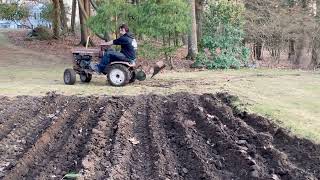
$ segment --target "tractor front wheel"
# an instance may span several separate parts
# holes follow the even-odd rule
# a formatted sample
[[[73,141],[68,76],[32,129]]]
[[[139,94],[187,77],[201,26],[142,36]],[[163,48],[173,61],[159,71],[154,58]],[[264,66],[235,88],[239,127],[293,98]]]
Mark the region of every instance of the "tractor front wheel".
[[[64,72],[64,78],[63,76],[64,80],[64,83],[68,85],[71,85],[75,84],[76,80],[76,74],[74,70],[72,69],[66,69]]]
[[[81,73],[80,74],[80,78],[81,82],[88,83],[90,82],[92,78],[92,74],[83,72]]]

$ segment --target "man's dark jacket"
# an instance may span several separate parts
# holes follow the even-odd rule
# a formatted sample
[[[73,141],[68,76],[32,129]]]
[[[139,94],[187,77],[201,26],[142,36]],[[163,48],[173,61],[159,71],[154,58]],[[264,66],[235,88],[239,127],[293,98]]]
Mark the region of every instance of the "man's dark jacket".
[[[136,42],[132,33],[128,32],[127,33],[123,35],[117,39],[113,40],[113,44],[116,45],[121,45],[121,51],[119,51],[125,55],[125,56],[131,60],[134,60],[136,58],[136,54],[134,45]]]

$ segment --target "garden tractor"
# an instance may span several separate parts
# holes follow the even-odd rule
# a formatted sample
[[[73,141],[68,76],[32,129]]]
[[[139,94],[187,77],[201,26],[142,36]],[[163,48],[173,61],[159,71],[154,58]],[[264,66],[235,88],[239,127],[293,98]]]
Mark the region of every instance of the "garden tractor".
[[[72,52],[74,59],[73,64],[73,68],[69,68],[64,71],[64,83],[68,85],[73,85],[76,81],[76,74],[78,74],[82,83],[88,83],[92,80],[92,76],[95,72],[91,69],[90,64],[94,59],[101,59],[106,51],[112,50],[110,46],[100,45],[98,49],[88,48],[88,47],[80,49],[74,49]],[[135,62],[125,61],[112,61],[101,74],[106,75],[108,81],[110,85],[115,86],[124,86],[128,84],[128,83],[132,83],[136,80],[142,81],[146,79],[146,75],[141,66],[136,66]],[[159,73],[165,66],[163,63],[156,63],[153,69],[153,73],[151,77],[152,77]]]

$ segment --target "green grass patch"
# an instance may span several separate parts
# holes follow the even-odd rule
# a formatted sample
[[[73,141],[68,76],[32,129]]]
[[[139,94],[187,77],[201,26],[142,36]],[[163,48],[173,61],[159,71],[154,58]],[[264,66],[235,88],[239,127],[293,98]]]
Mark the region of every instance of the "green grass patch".
[[[189,72],[183,73],[174,72],[160,75],[154,79],[148,79],[142,82],[138,82],[127,86],[118,88],[109,86],[104,76],[93,76],[92,82],[88,84],[80,82],[78,76],[76,85],[64,85],[63,80],[63,72],[66,67],[61,66],[49,69],[9,68],[0,68],[0,94],[8,96],[27,95],[41,96],[50,91],[55,91],[62,94],[69,95],[78,95],[82,96],[93,95],[132,95],[153,93],[166,95],[181,91],[199,94],[226,91],[239,97],[243,103],[249,104],[246,108],[250,111],[273,119],[279,121],[282,126],[290,130],[295,134],[320,142],[320,113],[319,109],[320,105],[320,74],[312,72],[296,71],[260,70],[252,70],[246,69],[238,70]]]
[[[16,51],[0,61],[0,95],[11,96],[23,95],[44,96],[47,92],[52,91],[67,95],[77,95],[81,96],[94,95],[133,95],[153,93],[165,95],[180,92],[188,92],[198,94],[207,93],[226,92],[238,96],[242,104],[248,104],[245,108],[252,112],[268,117],[276,121],[282,126],[290,130],[297,135],[308,138],[320,143],[320,73],[295,70],[244,69],[236,70],[224,70],[192,72],[175,72],[160,74],[154,79],[149,78],[145,81],[141,82],[137,82],[124,87],[112,87],[107,84],[105,76],[94,76],[90,83],[81,83],[78,76],[76,85],[65,85],[63,81],[63,73],[66,67],[70,69],[71,65],[64,65],[54,62],[55,58],[34,52],[21,50],[18,54]],[[7,43],[5,38],[0,32],[0,43]],[[9,52],[12,50],[8,50],[4,52]]]
[[[320,142],[320,113],[319,109],[320,105],[320,74],[315,72],[296,71],[262,70],[252,70],[248,69],[220,71],[208,71],[179,73],[177,72],[161,74],[155,79],[148,79],[142,82],[138,82],[127,86],[118,88],[109,86],[104,76],[93,76],[92,82],[88,84],[80,82],[78,76],[76,85],[65,85],[63,82],[63,72],[66,67],[61,66],[48,69],[14,67],[0,68],[0,94],[8,96],[27,95],[41,96],[50,91],[55,91],[62,94],[83,96],[92,95],[132,95],[152,93],[161,94],[165,95],[183,91],[199,94],[226,91],[239,97],[243,103],[250,104],[246,107],[249,111],[280,121],[282,126],[290,130],[295,134]]]

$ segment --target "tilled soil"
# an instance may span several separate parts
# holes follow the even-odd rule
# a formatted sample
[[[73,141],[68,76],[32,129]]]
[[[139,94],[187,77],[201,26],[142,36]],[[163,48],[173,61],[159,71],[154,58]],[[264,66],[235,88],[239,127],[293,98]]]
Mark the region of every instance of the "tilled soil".
[[[0,96],[0,179],[10,180],[19,179],[60,179],[65,175],[73,171],[81,175],[80,179],[161,179],[165,180],[188,179],[192,180],[205,179],[320,179],[320,146],[309,141],[290,136],[285,131],[264,118],[244,112],[240,112],[232,108],[230,97],[226,94],[213,94],[196,95],[185,93],[179,93],[167,96],[153,95],[144,95],[133,97],[88,97],[66,96],[50,93],[44,97],[19,96],[14,99]]]

